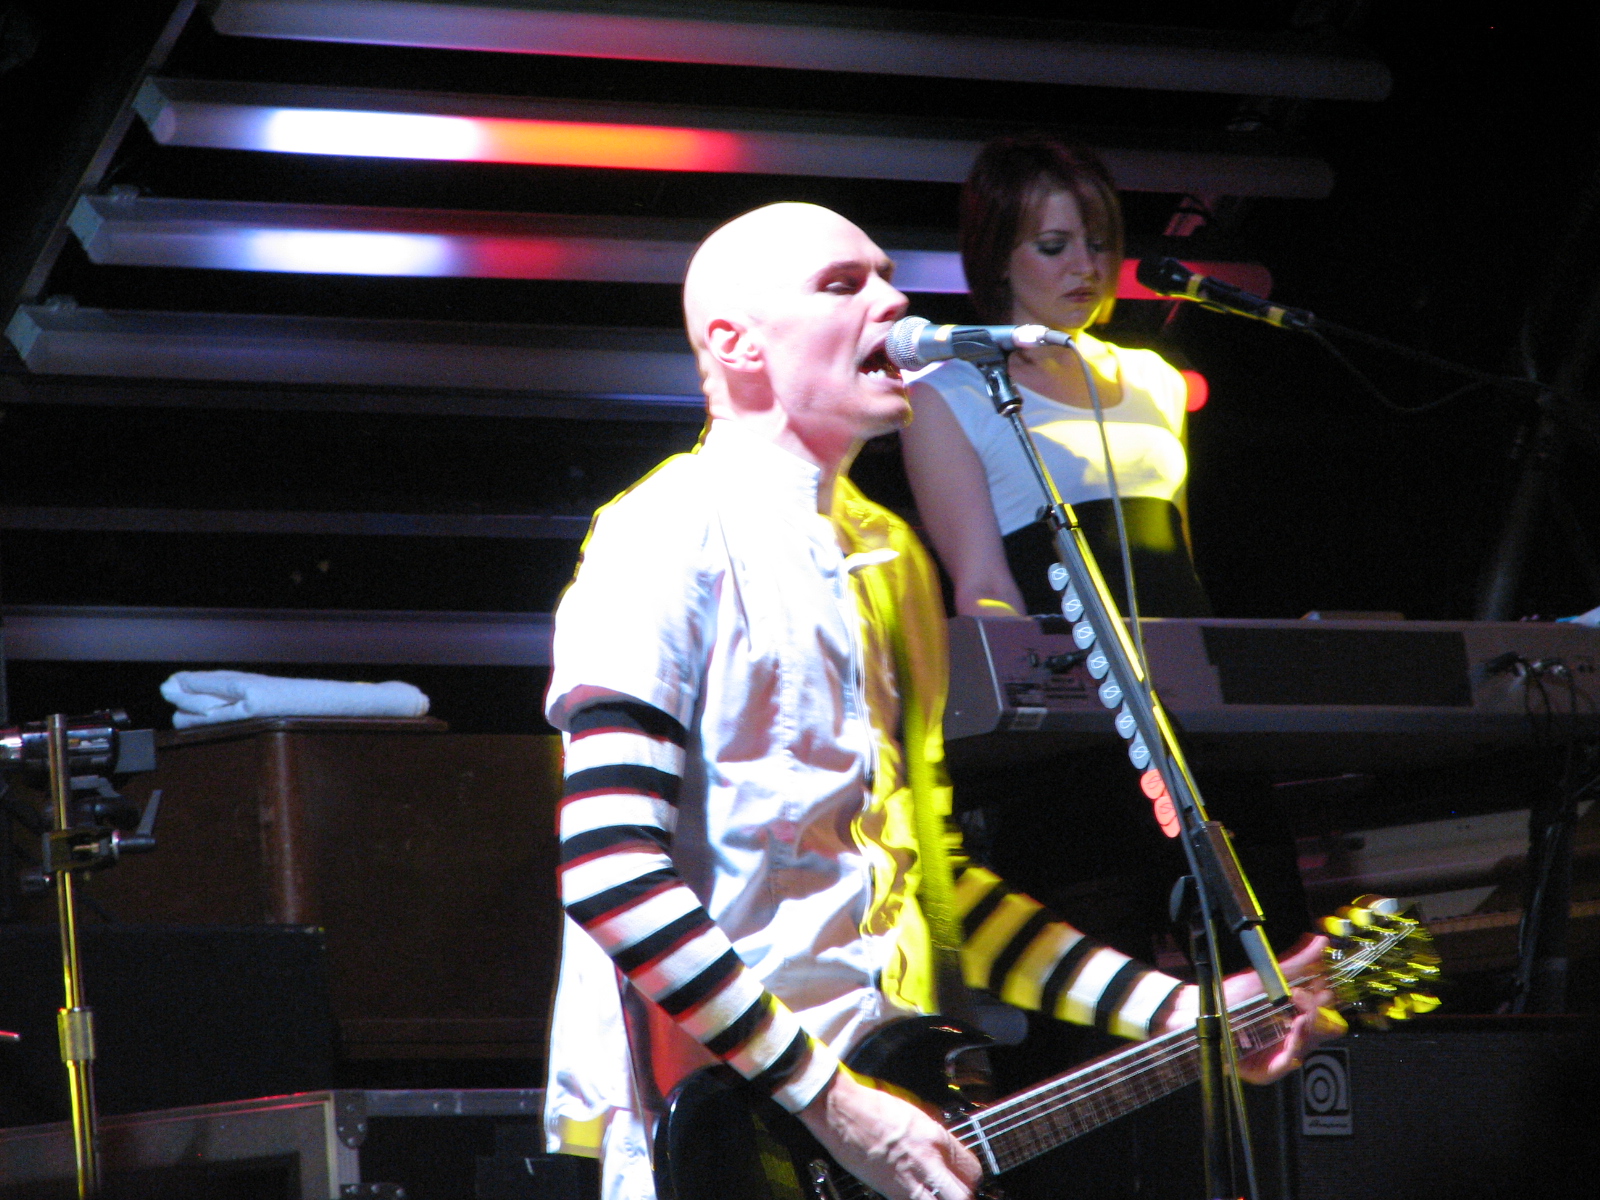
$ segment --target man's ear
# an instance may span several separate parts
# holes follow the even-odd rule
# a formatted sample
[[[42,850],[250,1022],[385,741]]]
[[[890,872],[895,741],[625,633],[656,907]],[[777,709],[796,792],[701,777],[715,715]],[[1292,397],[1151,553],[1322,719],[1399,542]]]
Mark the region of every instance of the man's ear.
[[[708,353],[728,370],[743,372],[759,370],[765,363],[761,348],[748,325],[732,318],[718,317],[708,322],[705,339]]]

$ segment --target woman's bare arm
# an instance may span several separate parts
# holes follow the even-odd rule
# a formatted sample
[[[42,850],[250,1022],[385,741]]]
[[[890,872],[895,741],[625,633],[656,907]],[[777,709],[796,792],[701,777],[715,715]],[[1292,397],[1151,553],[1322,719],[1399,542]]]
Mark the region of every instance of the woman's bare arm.
[[[922,521],[954,582],[957,613],[970,616],[1023,615],[1026,606],[1008,567],[983,465],[945,399],[930,385],[918,382],[910,391],[915,417],[901,433],[905,466]]]

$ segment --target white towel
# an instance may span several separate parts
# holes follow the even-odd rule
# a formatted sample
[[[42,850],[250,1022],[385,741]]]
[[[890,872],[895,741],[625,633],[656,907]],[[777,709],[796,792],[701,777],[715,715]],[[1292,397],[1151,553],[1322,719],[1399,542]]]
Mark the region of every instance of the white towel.
[[[1562,618],[1558,620],[1568,623],[1572,623],[1591,628],[1600,628],[1600,606],[1576,616]]]
[[[277,677],[230,670],[175,672],[161,686],[161,695],[178,708],[172,723],[180,729],[197,725],[267,717],[318,716],[417,717],[428,713],[429,698],[416,687],[404,682],[365,683]]]

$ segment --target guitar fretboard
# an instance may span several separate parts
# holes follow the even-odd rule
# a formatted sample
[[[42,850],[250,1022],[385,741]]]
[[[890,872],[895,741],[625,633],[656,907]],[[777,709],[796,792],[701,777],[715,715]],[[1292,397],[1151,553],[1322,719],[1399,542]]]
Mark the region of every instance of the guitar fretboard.
[[[999,1174],[1195,1082],[1199,1077],[1199,1054],[1193,1029],[1183,1029],[1111,1053],[997,1103],[952,1125],[952,1133],[976,1155],[988,1174]],[[1280,1041],[1296,1010],[1288,1003],[1274,1004],[1263,997],[1235,1008],[1230,1016],[1241,1055]]]

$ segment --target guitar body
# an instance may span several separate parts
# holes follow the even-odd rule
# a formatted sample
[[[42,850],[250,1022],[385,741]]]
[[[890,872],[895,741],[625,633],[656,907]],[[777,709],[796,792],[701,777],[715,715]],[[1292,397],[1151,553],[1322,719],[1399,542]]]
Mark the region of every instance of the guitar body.
[[[719,1066],[694,1073],[673,1091],[655,1137],[655,1177],[659,1200],[854,1200],[875,1195],[835,1164],[800,1121],[767,1098],[753,1099],[749,1088],[733,1069]],[[904,1089],[952,1116],[972,1106],[978,1081],[971,1052],[989,1043],[987,1036],[934,1016],[898,1021],[870,1035],[846,1060],[852,1069]]]
[[[915,1095],[942,1113],[952,1135],[976,1155],[990,1177],[1001,1175],[1184,1088],[1199,1079],[1199,1059],[1193,1029],[1175,1030],[1113,1050],[1004,1098],[993,1097],[986,1074],[988,1038],[938,1016],[899,1021],[873,1034],[846,1059],[852,1069]],[[718,1066],[689,1076],[674,1092],[656,1133],[654,1170],[660,1200],[870,1200],[875,1194],[835,1163],[798,1120],[769,1099],[756,1097],[732,1069]],[[1440,973],[1426,928],[1402,914],[1399,901],[1364,896],[1323,923],[1340,944],[1329,951],[1324,981],[1343,1006],[1369,1004],[1383,1021],[1429,1012],[1439,1002],[1422,989]],[[1230,1008],[1232,1035],[1242,1055],[1273,1045],[1285,1035],[1296,1010],[1288,1000],[1272,1001],[1261,995]],[[987,1186],[982,1194],[994,1198],[999,1192]]]

